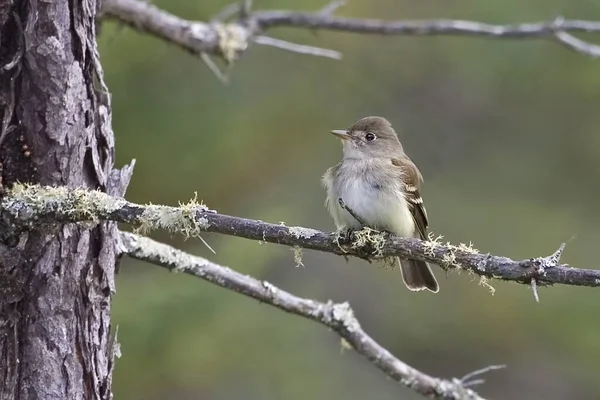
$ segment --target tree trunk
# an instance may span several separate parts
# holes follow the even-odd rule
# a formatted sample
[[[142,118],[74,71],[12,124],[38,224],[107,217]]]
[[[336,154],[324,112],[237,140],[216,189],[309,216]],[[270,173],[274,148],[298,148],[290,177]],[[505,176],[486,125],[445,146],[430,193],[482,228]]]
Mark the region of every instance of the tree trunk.
[[[111,126],[111,109],[96,46],[95,17],[98,8],[95,0],[1,0],[0,5],[0,154],[2,188],[9,188],[15,181],[96,189],[118,196],[123,196],[133,166],[114,171],[114,138]],[[115,290],[114,272],[117,259],[118,233],[116,224],[104,222],[91,228],[74,225],[40,226],[34,230],[15,232],[2,225],[0,234],[0,399],[108,399],[112,397],[111,385],[114,351],[110,320],[111,298]]]

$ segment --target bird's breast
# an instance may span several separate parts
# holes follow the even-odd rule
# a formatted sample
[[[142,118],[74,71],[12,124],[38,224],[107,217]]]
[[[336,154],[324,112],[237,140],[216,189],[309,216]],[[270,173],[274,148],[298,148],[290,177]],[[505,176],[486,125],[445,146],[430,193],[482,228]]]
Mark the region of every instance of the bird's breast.
[[[356,165],[349,168],[341,167],[333,188],[337,198],[342,198],[344,202],[365,224],[374,229],[386,230],[394,232],[402,236],[413,237],[414,227],[414,222],[403,193],[401,178],[395,179],[382,173],[368,164],[363,169]],[[346,226],[360,228],[360,223],[349,212],[340,208],[338,212],[341,220]]]

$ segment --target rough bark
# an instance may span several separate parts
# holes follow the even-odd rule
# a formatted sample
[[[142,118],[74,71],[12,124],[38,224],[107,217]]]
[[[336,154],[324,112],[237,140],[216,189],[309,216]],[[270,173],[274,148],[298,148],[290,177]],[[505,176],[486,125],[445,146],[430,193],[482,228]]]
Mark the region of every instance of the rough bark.
[[[114,170],[114,138],[111,126],[111,109],[96,46],[95,17],[98,8],[95,0],[5,0],[0,3],[0,140],[1,185],[5,188],[17,181],[95,189],[121,197],[130,179],[131,169]],[[111,297],[115,290],[114,273],[117,257],[118,234],[115,222],[104,222],[92,229],[69,224],[56,227],[38,226],[35,230],[12,232],[10,226],[0,226],[0,393],[2,399],[111,399],[111,374],[113,366],[113,339],[111,335],[110,315]]]

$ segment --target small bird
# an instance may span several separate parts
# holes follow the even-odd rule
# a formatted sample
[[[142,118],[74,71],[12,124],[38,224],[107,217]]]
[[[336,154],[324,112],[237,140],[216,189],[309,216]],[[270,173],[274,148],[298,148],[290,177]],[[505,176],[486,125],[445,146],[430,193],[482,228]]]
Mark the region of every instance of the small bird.
[[[389,121],[382,117],[373,116],[360,119],[346,130],[333,130],[332,133],[341,139],[343,147],[343,158],[341,162],[326,171],[322,179],[322,183],[327,192],[326,207],[333,218],[337,229],[363,229],[362,222],[372,229],[388,231],[402,237],[410,237],[426,239],[428,224],[427,214],[419,191],[422,180],[422,175],[416,166],[405,153],[397,135]],[[416,291],[427,289],[435,293],[439,292],[439,285],[429,265],[425,261],[395,258],[400,265],[403,281],[409,290]],[[343,200],[344,205],[352,211],[351,213],[339,203],[339,199]]]

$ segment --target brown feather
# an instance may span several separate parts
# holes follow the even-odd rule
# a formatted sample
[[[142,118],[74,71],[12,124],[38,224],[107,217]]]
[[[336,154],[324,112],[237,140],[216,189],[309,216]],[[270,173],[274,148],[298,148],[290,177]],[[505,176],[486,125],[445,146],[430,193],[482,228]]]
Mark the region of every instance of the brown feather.
[[[401,159],[395,158],[391,160],[393,165],[397,166],[402,168],[403,172],[401,175],[405,188],[405,197],[408,203],[419,234],[419,238],[425,240],[427,237],[427,229],[429,225],[427,213],[420,194],[420,187],[422,180],[422,175],[414,163],[405,155]]]
[[[422,240],[427,240],[427,229],[429,224],[426,210],[420,194],[420,185],[423,180],[420,172],[414,163],[405,154],[400,158],[394,158],[391,160],[392,164],[402,169],[401,178],[404,184],[404,194],[413,218],[418,236]],[[429,265],[425,262],[420,260],[404,259],[398,259],[404,282],[407,287],[411,290],[419,290],[428,289],[436,294],[439,290],[439,285]]]

